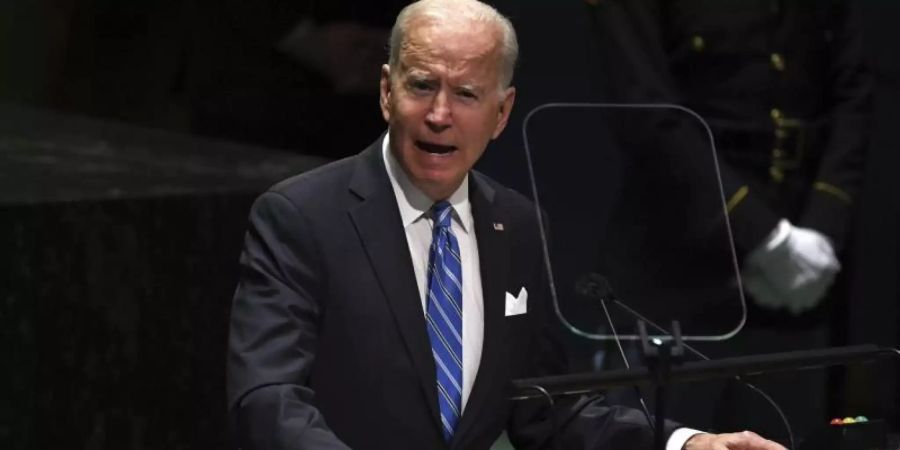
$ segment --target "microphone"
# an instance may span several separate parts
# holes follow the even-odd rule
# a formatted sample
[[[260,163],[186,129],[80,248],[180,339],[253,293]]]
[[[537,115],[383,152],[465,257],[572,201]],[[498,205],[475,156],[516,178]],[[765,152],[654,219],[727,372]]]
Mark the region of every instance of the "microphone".
[[[635,311],[620,301],[613,293],[611,285],[608,279],[599,273],[589,272],[578,279],[575,284],[575,291],[576,295],[591,301],[600,301],[617,345],[626,368],[630,369],[627,358],[606,306],[607,300],[617,305],[629,315],[641,322],[645,322],[660,332],[672,336],[673,333],[658,325]],[[790,444],[789,448],[794,449],[794,440],[792,428],[781,408],[769,395],[737,374],[734,378],[762,396],[773,408],[780,417],[785,426]],[[654,426],[640,389],[635,386],[635,390],[651,430],[655,433],[658,428]],[[678,339],[679,345],[705,361],[710,361],[710,358],[693,347]],[[675,332],[680,336],[680,330]],[[900,355],[900,349],[896,352]]]
[[[575,284],[575,291],[576,295],[590,301],[598,301],[602,307],[611,331],[623,362],[626,368],[630,370],[630,365],[628,359],[618,335],[606,304],[609,301],[619,303],[614,294],[610,283],[606,277],[598,273],[593,272],[589,272],[578,279]],[[635,384],[634,389],[647,421],[647,425],[654,434],[656,440],[662,428],[659,423],[654,424],[654,421],[650,414],[642,393],[639,388]]]
[[[607,301],[605,300],[613,301],[617,299],[613,293],[611,285],[606,277],[598,273],[590,272],[580,277],[575,284],[575,291],[577,295],[588,300],[597,301]]]

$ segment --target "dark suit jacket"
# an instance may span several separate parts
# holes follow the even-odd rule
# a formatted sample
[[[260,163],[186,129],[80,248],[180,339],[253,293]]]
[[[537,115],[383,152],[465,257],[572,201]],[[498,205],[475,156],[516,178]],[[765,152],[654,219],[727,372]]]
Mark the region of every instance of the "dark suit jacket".
[[[551,414],[565,415],[569,404],[551,412],[539,402],[510,402],[510,379],[561,372],[561,353],[549,336],[550,314],[535,211],[529,200],[475,172],[470,175],[470,193],[483,282],[484,316],[483,354],[476,380],[452,442],[448,445],[442,437],[436,393],[435,368],[401,218],[383,162],[380,139],[361,154],[288,179],[260,196],[253,206],[242,259],[242,275],[233,301],[228,358],[228,399],[239,444],[245,449],[396,449],[488,449],[505,427],[519,448],[541,448],[552,430]],[[632,410],[591,406],[581,416],[595,433],[573,435],[566,448],[638,448],[649,440],[645,419]],[[518,293],[523,286],[529,291],[527,314],[505,317],[505,292]],[[580,430],[581,417],[566,428]]]

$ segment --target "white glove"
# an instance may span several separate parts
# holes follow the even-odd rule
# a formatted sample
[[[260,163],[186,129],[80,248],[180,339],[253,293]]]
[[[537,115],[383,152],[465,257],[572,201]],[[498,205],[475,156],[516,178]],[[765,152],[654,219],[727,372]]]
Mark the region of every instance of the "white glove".
[[[816,306],[824,297],[841,267],[827,238],[819,232],[809,229],[793,227],[786,219],[782,219],[764,244],[750,252],[747,257],[745,267],[742,273],[747,291],[752,295],[759,305],[775,309],[784,307],[794,314],[799,314]]]
[[[753,298],[758,305],[768,309],[776,310],[781,308],[790,303],[779,291],[774,288],[761,270],[755,266],[749,265],[742,270],[741,276],[744,288]]]

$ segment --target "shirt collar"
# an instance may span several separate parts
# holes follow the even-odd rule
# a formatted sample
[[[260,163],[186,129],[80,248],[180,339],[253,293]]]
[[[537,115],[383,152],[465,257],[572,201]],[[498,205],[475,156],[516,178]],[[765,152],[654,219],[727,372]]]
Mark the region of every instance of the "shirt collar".
[[[389,143],[389,133],[385,133],[382,145],[382,154],[386,169],[396,198],[404,228],[412,224],[421,218],[425,217],[435,202],[430,199],[418,188],[413,184],[390,150]],[[454,212],[454,218],[461,227],[464,232],[468,233],[472,228],[472,222],[471,205],[469,199],[469,178],[468,173],[460,185],[447,200],[452,205]]]

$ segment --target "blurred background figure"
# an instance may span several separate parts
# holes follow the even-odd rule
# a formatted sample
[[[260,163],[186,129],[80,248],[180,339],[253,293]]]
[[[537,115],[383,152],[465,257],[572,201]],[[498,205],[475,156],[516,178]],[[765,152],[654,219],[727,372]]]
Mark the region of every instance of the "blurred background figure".
[[[845,293],[850,227],[861,187],[869,127],[873,82],[864,64],[861,26],[851,1],[816,2],[795,0],[722,1],[588,0],[600,45],[608,100],[632,103],[669,103],[687,106],[701,115],[712,128],[722,172],[724,192],[749,304],[748,325],[735,339],[706,347],[712,355],[721,356],[826,347],[843,343],[843,327],[834,325],[848,305]],[[828,391],[824,376],[763,385],[785,409],[799,436],[826,420]],[[738,425],[784,434],[775,413],[753,393],[738,385],[728,385],[720,403],[739,401],[750,406],[741,414],[718,414],[709,424],[720,429]],[[682,151],[686,163],[710,144],[700,127],[677,127],[653,130]]]
[[[385,126],[377,108],[377,96],[372,89],[378,82],[380,66],[385,59],[388,34],[394,18],[407,1],[393,0],[359,2],[306,0],[302,1],[265,0],[260,2],[199,0],[196,15],[200,22],[196,27],[189,58],[186,65],[186,92],[191,130],[195,133],[311,153],[334,158],[346,156],[369,144],[368,140],[383,131]]]
[[[15,1],[2,4],[0,55],[5,61],[0,76],[0,99],[200,135],[336,158],[369,144],[370,137],[385,129],[371,86],[377,86],[380,66],[386,57],[387,35],[394,16],[409,1],[393,0],[366,2],[306,0],[296,1],[267,0],[258,2],[194,0],[184,2],[140,0],[127,5],[112,0],[42,0],[33,2]]]

